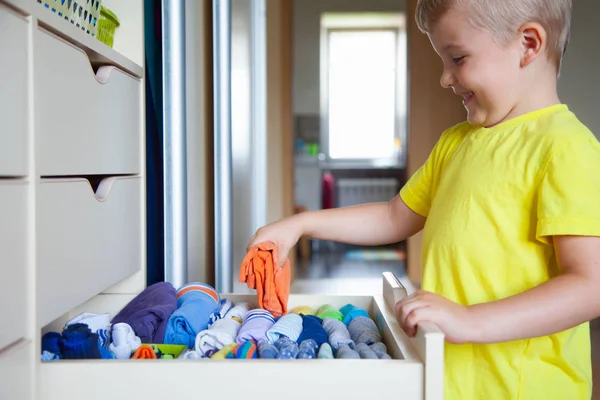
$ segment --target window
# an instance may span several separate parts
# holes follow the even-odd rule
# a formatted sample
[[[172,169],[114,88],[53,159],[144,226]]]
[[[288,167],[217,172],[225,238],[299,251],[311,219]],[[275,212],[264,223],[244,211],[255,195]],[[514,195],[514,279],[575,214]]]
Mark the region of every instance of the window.
[[[394,164],[402,163],[401,159],[405,134],[406,108],[406,57],[405,53],[406,39],[402,15],[397,14],[371,15],[326,15],[322,20],[322,77],[321,81],[323,126],[322,146],[328,161],[367,161]]]

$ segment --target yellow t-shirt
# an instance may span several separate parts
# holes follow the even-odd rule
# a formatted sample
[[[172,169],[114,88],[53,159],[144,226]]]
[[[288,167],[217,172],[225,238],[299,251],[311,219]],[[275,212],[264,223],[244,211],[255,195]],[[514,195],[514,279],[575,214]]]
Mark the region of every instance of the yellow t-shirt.
[[[559,104],[523,115],[490,128],[476,127],[464,122],[444,132],[429,158],[402,189],[400,195],[410,208],[427,219],[423,235],[423,289],[443,296],[463,305],[494,301],[528,290],[559,274],[551,236],[566,234],[600,236],[600,143],[564,104]],[[445,400],[497,399],[550,400],[590,399],[591,394],[591,366],[589,325],[585,323],[572,329],[549,336],[496,344],[445,344]]]

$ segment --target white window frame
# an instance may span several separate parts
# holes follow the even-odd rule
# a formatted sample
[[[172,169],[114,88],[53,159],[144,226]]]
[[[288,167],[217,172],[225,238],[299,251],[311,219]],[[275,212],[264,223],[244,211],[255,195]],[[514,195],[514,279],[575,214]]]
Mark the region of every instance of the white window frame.
[[[320,92],[321,132],[320,137],[321,159],[327,166],[343,168],[361,168],[394,167],[403,168],[406,162],[408,105],[407,66],[406,22],[404,13],[400,12],[395,13],[324,13],[321,18],[320,61]],[[328,46],[330,33],[337,31],[368,31],[366,30],[391,31],[396,32],[396,69],[397,73],[396,77],[395,132],[394,139],[400,143],[400,147],[395,155],[390,158],[380,159],[365,158],[355,159],[331,159],[329,149],[329,51]]]

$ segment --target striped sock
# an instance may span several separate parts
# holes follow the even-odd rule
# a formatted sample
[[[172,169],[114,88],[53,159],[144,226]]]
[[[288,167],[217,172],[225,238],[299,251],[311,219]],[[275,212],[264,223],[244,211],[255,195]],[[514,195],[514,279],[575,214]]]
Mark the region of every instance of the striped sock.
[[[295,342],[298,338],[302,332],[302,317],[297,314],[286,314],[279,319],[267,332],[267,338],[273,345],[280,337],[285,336]]]
[[[263,309],[254,309],[247,312],[243,318],[243,322],[236,339],[236,343],[244,343],[245,341],[252,340],[256,342],[267,339],[267,331],[274,325],[275,321],[271,313]]]

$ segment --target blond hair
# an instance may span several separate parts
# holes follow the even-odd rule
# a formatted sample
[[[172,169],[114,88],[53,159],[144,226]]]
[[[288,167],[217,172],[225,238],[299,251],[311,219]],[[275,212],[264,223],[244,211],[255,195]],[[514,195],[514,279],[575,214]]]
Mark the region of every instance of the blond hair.
[[[453,6],[467,14],[470,22],[473,26],[490,30],[496,40],[500,43],[506,43],[516,34],[519,27],[528,22],[535,22],[541,24],[547,33],[548,45],[547,49],[549,58],[553,61],[559,71],[569,38],[571,15],[572,0],[435,0],[418,0],[416,8],[416,21],[420,30],[425,33],[430,32],[432,27],[441,16]]]

